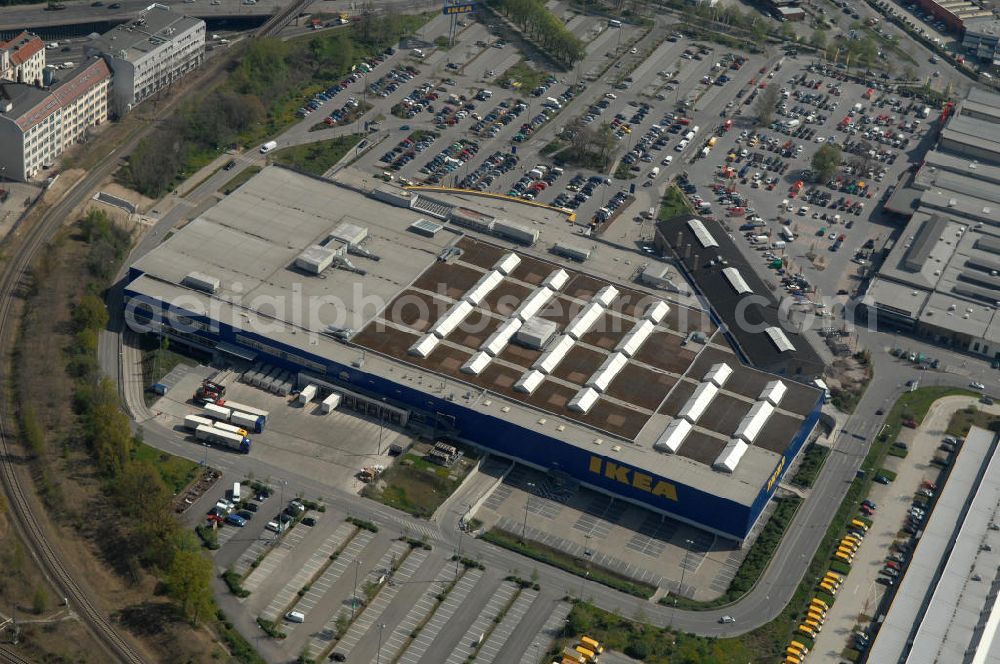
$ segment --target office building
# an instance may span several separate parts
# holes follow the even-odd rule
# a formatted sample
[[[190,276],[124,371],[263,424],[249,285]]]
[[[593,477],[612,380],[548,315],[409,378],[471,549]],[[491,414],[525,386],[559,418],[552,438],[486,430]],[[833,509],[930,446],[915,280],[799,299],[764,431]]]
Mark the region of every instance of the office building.
[[[179,14],[162,4],[152,4],[131,21],[117,26],[85,47],[85,53],[100,55],[105,58],[114,76],[111,103],[112,113],[120,117],[156,92],[167,87],[201,65],[204,56],[206,26],[204,21]]]
[[[61,80],[48,89],[22,83],[0,82],[0,164],[4,177],[16,180],[28,180],[53,163],[67,147],[84,138],[88,129],[106,121],[108,116],[108,92],[111,76],[106,62],[94,57],[70,72]]]

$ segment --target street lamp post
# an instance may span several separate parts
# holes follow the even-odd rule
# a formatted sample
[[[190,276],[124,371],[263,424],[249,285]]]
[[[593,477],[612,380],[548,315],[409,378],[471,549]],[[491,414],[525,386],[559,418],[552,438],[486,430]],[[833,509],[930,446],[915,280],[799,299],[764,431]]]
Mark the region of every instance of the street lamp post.
[[[678,597],[683,588],[688,556],[690,552],[689,547],[693,545],[694,541],[690,539],[686,539],[684,543],[686,545],[684,558],[681,567],[682,570],[680,584],[674,596],[673,608],[674,608],[671,619],[671,626],[676,616],[678,600]]]
[[[532,489],[535,487],[534,483],[529,482],[525,484],[529,490],[526,501],[525,506],[524,517],[522,526],[521,541],[523,542],[525,538],[527,516],[528,514],[528,508],[530,503],[531,493],[530,489]]]
[[[378,627],[379,629],[378,643],[377,656],[376,664],[380,664],[381,648],[383,631],[385,627],[385,623],[380,623]]]
[[[351,616],[352,622],[355,615],[355,611],[357,603],[357,594],[358,574],[361,562],[360,560],[355,560],[354,589],[353,594],[351,600]]]

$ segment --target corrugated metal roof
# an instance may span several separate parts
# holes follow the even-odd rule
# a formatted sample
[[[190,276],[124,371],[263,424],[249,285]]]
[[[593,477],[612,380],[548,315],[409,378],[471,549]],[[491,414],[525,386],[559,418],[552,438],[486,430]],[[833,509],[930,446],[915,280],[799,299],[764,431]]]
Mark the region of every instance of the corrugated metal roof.
[[[473,309],[472,304],[463,300],[454,305],[436,322],[431,331],[440,338],[445,338],[459,326]]]
[[[670,309],[669,305],[661,300],[655,302],[648,307],[644,315],[645,318],[655,323],[660,323],[665,316],[669,313]]]
[[[497,269],[487,273],[472,287],[464,294],[463,299],[474,305],[479,305],[483,299],[503,281],[503,274]]]
[[[566,328],[565,332],[575,340],[579,340],[601,317],[604,311],[604,307],[600,304],[595,302],[591,302],[582,309]]]
[[[465,373],[475,375],[480,374],[492,360],[492,357],[484,351],[476,352],[465,364],[463,364],[460,370]]]
[[[510,318],[500,325],[494,333],[488,337],[480,348],[494,356],[499,355],[509,342],[512,336],[519,330],[523,323],[520,319],[514,318]]]
[[[433,334],[426,334],[415,342],[408,350],[410,354],[425,358],[431,354],[441,340]]]
[[[535,316],[548,302],[553,296],[555,292],[546,287],[540,287],[527,296],[520,305],[513,315],[523,321]]]
[[[678,413],[678,417],[687,419],[692,423],[696,423],[697,421],[714,399],[718,392],[718,388],[713,384],[709,382],[704,382],[699,384],[692,395]]]
[[[521,260],[517,254],[513,253],[508,253],[496,262],[492,269],[500,271],[504,276],[508,275],[520,264]]]
[[[607,285],[599,290],[591,299],[592,302],[597,302],[601,304],[605,307],[610,307],[615,298],[618,296],[619,292],[617,288],[611,285]]]
[[[615,348],[615,352],[622,352],[631,357],[635,355],[643,344],[649,337],[655,329],[655,324],[648,320],[642,320],[635,325],[620,341]]]
[[[561,290],[569,280],[569,275],[565,270],[560,268],[549,274],[544,280],[542,285],[556,291]]]
[[[587,413],[597,401],[599,397],[599,393],[591,387],[586,387],[577,392],[568,405],[568,409],[578,412]]]
[[[531,370],[523,374],[514,387],[515,391],[532,394],[545,379],[545,375],[541,372],[537,370]]]
[[[678,418],[671,421],[654,443],[653,448],[661,452],[675,453],[692,429],[693,425],[685,419]]]
[[[795,351],[795,347],[781,329],[774,326],[765,328],[765,332],[768,336],[779,352]]]
[[[545,351],[533,365],[532,368],[537,369],[547,374],[551,373],[562,361],[575,342],[572,337],[566,335],[562,335]]]
[[[704,378],[705,381],[713,383],[720,388],[723,387],[726,382],[733,372],[733,369],[726,363],[718,363],[711,366]]]
[[[747,444],[741,440],[737,439],[732,439],[727,444],[714,463],[713,468],[721,471],[730,473],[734,472],[740,461],[749,448]]]
[[[766,401],[775,406],[779,405],[784,395],[787,390],[787,386],[780,380],[773,380],[766,384],[758,399],[762,401]]]
[[[700,219],[690,219],[687,223],[688,227],[698,240],[703,248],[719,247],[718,243]]]
[[[727,267],[722,270],[723,275],[737,294],[748,294],[753,292],[736,267]]]
[[[610,354],[601,366],[590,378],[585,385],[592,387],[602,393],[606,390],[612,381],[628,363],[628,356],[621,352]]]
[[[741,438],[748,443],[753,443],[756,438],[774,411],[774,407],[767,401],[756,401],[747,414],[741,421],[734,434],[734,438]]]

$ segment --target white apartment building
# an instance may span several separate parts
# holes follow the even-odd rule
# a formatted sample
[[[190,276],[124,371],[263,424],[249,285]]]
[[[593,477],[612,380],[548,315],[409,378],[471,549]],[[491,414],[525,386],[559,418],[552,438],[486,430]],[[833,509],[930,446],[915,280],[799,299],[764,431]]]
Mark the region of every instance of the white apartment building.
[[[156,3],[149,6],[130,22],[119,25],[85,47],[85,53],[104,56],[115,77],[111,97],[111,111],[118,116],[123,115],[154,93],[168,86],[202,64],[205,50],[206,24],[202,20],[177,14],[164,5]]]
[[[0,173],[5,178],[24,181],[34,176],[44,167],[51,165],[66,148],[83,138],[87,129],[105,122],[108,117],[108,96],[111,73],[105,61],[99,58],[92,58],[49,89],[21,83],[0,82]]]
[[[0,41],[0,79],[32,85],[42,85],[43,75],[46,63],[44,42],[36,35],[24,31],[9,41]]]

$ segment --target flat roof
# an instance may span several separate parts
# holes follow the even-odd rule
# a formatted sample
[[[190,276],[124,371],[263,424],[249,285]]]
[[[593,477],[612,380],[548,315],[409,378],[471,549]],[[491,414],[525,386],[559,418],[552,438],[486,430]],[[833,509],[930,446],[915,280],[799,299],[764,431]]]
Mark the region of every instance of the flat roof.
[[[958,114],[951,117],[946,127],[941,131],[941,141],[951,141],[976,150],[980,152],[984,150],[990,153],[991,161],[1000,162],[1000,135],[996,124],[982,119]]]
[[[997,620],[995,584],[1000,563],[1000,532],[992,528],[1000,500],[1000,466],[997,462],[997,434],[973,426],[955,461],[948,480],[943,487],[895,596],[868,655],[868,661],[882,663],[930,664],[938,662],[995,662]]]
[[[173,39],[177,34],[186,32],[196,27],[206,25],[203,20],[174,12],[166,5],[155,3],[147,7],[135,18],[128,22],[116,26],[89,44],[88,48],[122,59],[134,61],[158,49]]]
[[[751,503],[819,398],[813,388],[789,390],[731,476],[714,471],[709,467],[774,376],[743,365],[705,312],[666,297],[664,293],[608,280],[537,250],[504,245],[494,238],[476,237],[451,225],[430,238],[406,230],[423,214],[416,210],[390,206],[354,190],[270,166],[132,265],[141,275],[128,285],[128,291],[177,304],[197,313],[208,312],[239,329],[251,330],[304,352],[347,365],[363,360],[364,370],[478,411],[489,413],[566,442],[738,502]],[[618,292],[592,327],[581,336],[531,394],[513,389],[543,353],[510,343],[476,375],[460,371],[486,340],[554,270],[564,269],[570,277],[538,315],[564,329],[583,307],[611,285]],[[585,413],[569,409],[569,404],[654,302],[666,300],[671,309]],[[675,456],[653,451],[653,445],[713,365],[723,361],[733,367],[734,372]],[[381,260],[347,253],[354,270],[332,267],[316,275],[298,271],[293,261],[307,246],[322,244],[334,228],[346,221],[369,231],[362,248]],[[437,341],[426,358],[411,354],[408,350],[511,252],[519,258],[518,266],[496,283],[477,306]],[[181,285],[191,271],[220,281],[214,294]],[[356,331],[349,341],[337,340],[324,333],[330,324]],[[605,261],[616,266],[622,261],[602,246]],[[702,331],[704,344],[687,339],[690,330]],[[288,301],[304,303],[298,315]]]
[[[697,239],[687,223],[692,217],[682,216],[660,222],[657,226],[657,246],[665,247],[676,256],[729,331],[751,363],[758,368],[805,382],[823,374],[825,364],[804,336],[784,325],[771,289],[763,281],[735,244],[727,231],[715,219],[705,218],[701,220],[717,245],[706,248]],[[739,294],[728,284],[719,258],[725,261],[725,266],[737,268],[753,293]],[[777,327],[783,331],[795,350],[784,350],[778,348],[764,332],[768,327]]]

